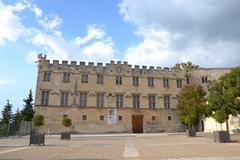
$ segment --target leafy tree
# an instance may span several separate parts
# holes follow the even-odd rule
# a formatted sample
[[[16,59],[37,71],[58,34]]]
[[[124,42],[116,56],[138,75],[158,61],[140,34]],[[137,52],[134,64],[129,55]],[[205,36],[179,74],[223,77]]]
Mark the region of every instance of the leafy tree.
[[[71,119],[67,118],[63,118],[62,123],[62,125],[68,128],[69,127],[72,125]]]
[[[185,63],[178,63],[174,65],[176,66],[172,67],[176,70],[184,70],[188,72],[195,69],[199,69],[201,67],[198,65],[196,65],[189,61]]]
[[[44,125],[44,116],[40,114],[36,114],[33,118],[32,121],[34,126],[37,127]]]
[[[28,96],[29,97],[23,100],[25,104],[23,110],[21,111],[22,119],[26,121],[31,121],[33,117],[35,112],[33,107],[33,103],[32,92],[31,89]]]
[[[205,99],[206,92],[204,91],[202,86],[196,85],[187,85],[189,86],[185,86],[179,93],[178,98],[178,103],[177,107],[178,109],[177,113],[181,122],[186,125],[190,128],[195,127],[199,120],[199,119],[204,117],[207,116],[206,107],[206,97]]]
[[[33,125],[36,127],[37,134],[39,131],[38,131],[40,126],[44,125],[44,116],[40,114],[36,114],[36,116],[35,114],[32,120]]]
[[[17,110],[13,117],[13,121],[11,127],[11,131],[13,134],[13,135],[17,133],[18,132],[20,128],[21,118],[21,114],[18,108]]]
[[[70,127],[72,125],[71,120],[72,119],[67,118],[63,118],[62,123],[62,125],[66,127]]]
[[[231,70],[230,73],[224,75],[220,77],[217,81],[213,81],[213,82],[209,84],[209,89],[210,93],[208,99],[208,111],[213,118],[218,122],[221,123],[226,122],[226,127],[228,132],[229,131],[229,127],[228,122],[229,116],[231,115],[235,116],[240,113],[240,67],[236,67]]]
[[[8,125],[4,123],[1,123],[0,126],[0,137],[3,137],[7,135],[7,131]]]
[[[1,124],[8,124],[12,122],[13,117],[12,110],[12,106],[9,102],[9,100],[7,100],[7,102],[2,111],[2,115]]]

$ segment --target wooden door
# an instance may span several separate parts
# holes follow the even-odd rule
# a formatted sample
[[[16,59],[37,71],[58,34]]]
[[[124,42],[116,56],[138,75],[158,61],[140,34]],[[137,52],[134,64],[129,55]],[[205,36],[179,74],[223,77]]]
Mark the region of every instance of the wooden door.
[[[135,133],[143,133],[143,115],[132,115],[132,132]]]

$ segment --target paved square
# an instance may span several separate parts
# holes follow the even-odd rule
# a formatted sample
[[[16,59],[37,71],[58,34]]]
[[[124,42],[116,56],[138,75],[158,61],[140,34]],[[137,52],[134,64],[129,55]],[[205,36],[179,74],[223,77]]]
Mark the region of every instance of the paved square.
[[[240,159],[240,135],[231,135],[231,139],[235,142],[221,144],[213,142],[212,133],[198,133],[198,136],[194,138],[188,138],[183,134],[177,134],[120,134],[98,135],[73,135],[70,141],[61,141],[59,136],[46,136],[45,142],[45,146],[29,146],[29,137],[0,139],[0,159],[9,159],[44,160],[50,159],[59,160],[99,160],[149,160],[170,159],[191,160],[189,159],[200,160],[200,159],[207,160],[224,160],[222,159],[233,160]]]

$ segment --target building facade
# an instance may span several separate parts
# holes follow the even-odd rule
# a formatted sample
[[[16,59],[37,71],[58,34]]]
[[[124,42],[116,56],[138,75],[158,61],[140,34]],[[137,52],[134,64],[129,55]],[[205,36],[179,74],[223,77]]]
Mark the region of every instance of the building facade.
[[[188,84],[201,84],[207,92],[207,82],[218,78],[231,70],[227,68],[215,68],[199,69],[188,72],[182,70],[178,71],[168,68],[138,66],[136,65],[133,67],[126,62],[116,62],[112,61],[104,65],[98,62],[95,66],[91,61],[87,64],[84,62],[77,63],[76,61],[63,61],[60,63],[56,59],[51,63],[46,57],[40,54],[38,57],[38,73],[35,102],[36,112],[45,116],[45,125],[41,128],[45,131],[49,130],[53,133],[58,133],[65,130],[61,123],[64,116],[72,119],[72,124],[71,131],[77,133],[139,133],[174,132],[183,131],[184,127],[180,122],[176,113],[176,108],[178,101],[177,96],[182,87]],[[200,123],[199,130],[203,129]]]

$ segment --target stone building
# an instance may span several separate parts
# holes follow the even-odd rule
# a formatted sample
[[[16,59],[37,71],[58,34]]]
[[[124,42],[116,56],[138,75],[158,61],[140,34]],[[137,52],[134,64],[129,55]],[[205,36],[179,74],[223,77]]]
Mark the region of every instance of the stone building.
[[[120,133],[174,132],[181,131],[184,129],[179,120],[176,114],[177,96],[182,87],[188,84],[201,84],[207,91],[207,81],[215,79],[231,70],[227,68],[206,68],[195,70],[189,72],[183,71],[176,71],[169,68],[138,66],[136,65],[133,67],[126,62],[121,63],[120,61],[116,62],[112,61],[104,65],[98,62],[95,66],[91,61],[87,64],[84,62],[77,63],[76,61],[63,61],[60,63],[56,59],[51,63],[41,53],[38,57],[38,74],[36,91],[35,106],[37,112],[45,116],[45,125],[42,129],[49,130],[53,133],[59,133],[65,129],[61,124],[63,117],[67,117],[71,119],[72,123],[71,131],[78,133]],[[202,130],[203,125],[199,124],[199,130]]]

